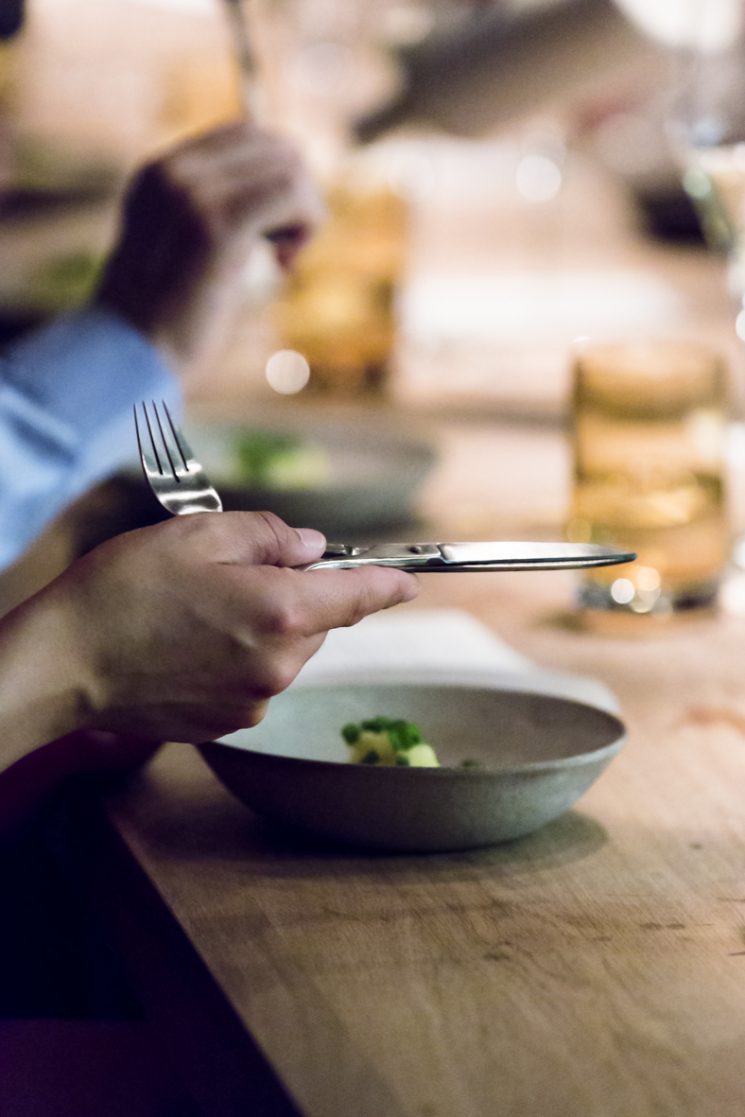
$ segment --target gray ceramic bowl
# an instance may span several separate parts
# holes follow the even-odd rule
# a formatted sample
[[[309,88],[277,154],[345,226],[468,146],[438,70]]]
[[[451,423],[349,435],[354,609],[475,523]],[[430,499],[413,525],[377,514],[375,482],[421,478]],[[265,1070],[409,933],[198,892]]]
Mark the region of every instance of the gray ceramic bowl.
[[[493,844],[527,834],[567,811],[600,774],[624,743],[624,726],[617,717],[592,705],[546,694],[469,685],[338,683],[295,686],[273,700],[262,724],[201,746],[202,755],[224,786],[260,815],[325,837],[372,848],[412,852],[458,850]],[[339,730],[344,724],[381,714],[417,722],[444,765],[438,769],[370,767],[350,763]],[[479,762],[476,768],[459,767],[464,760]]]

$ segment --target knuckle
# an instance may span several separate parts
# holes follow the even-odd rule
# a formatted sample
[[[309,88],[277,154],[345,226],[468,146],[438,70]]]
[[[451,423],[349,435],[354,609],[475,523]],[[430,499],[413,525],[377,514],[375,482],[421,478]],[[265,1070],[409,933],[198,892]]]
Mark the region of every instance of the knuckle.
[[[266,627],[271,635],[282,640],[291,640],[305,636],[306,620],[305,611],[294,601],[281,597],[268,604],[265,621]]]
[[[308,602],[299,591],[296,572],[285,568],[274,567],[267,570],[263,584],[264,588],[262,604],[261,628],[264,635],[278,643],[287,645],[305,638],[312,627],[311,620],[311,610]]]
[[[288,688],[296,676],[297,670],[292,666],[285,663],[276,662],[266,665],[261,678],[257,683],[255,688],[263,702],[281,693]]]

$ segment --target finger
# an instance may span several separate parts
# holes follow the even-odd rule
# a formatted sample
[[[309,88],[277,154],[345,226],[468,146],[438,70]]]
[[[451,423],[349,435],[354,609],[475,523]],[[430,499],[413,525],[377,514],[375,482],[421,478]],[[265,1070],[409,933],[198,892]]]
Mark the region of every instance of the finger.
[[[306,631],[308,635],[321,633],[336,628],[353,626],[368,615],[413,600],[419,592],[419,585],[415,575],[389,567],[369,566],[343,570],[318,570],[298,573],[308,614]]]
[[[291,147],[290,142],[243,116],[234,120],[223,123],[164,149],[160,159],[165,161],[184,154],[197,154],[206,153],[214,156],[225,150],[240,146],[265,143],[281,143]]]
[[[310,571],[282,568],[276,565],[250,566],[245,563],[232,563],[222,566],[222,593],[231,617],[240,623],[244,622],[265,640],[278,640],[286,646],[306,644],[336,628],[353,626],[369,614],[412,600],[418,593],[418,581],[413,575],[398,569],[374,566],[342,570],[325,569]]]
[[[265,166],[248,169],[237,168],[224,175],[192,186],[193,206],[207,218],[217,219],[218,227],[233,232],[242,225],[250,232],[261,232],[278,225],[295,225],[311,231],[324,219],[326,213],[322,198],[307,175],[290,172],[286,167]]]
[[[292,528],[272,512],[244,512],[236,511],[219,514],[206,513],[172,519],[159,526],[159,531],[178,537],[180,546],[195,548],[206,559],[227,564],[292,567],[303,566],[320,558],[325,550],[326,540],[323,534],[311,528]]]
[[[304,168],[304,161],[298,149],[283,138],[268,135],[252,138],[245,142],[226,143],[219,146],[205,146],[178,150],[166,159],[152,161],[157,165],[177,173],[185,180],[195,179],[215,174],[222,175],[237,169],[251,170],[264,165],[279,166],[296,173]]]
[[[186,187],[206,181],[220,181],[229,176],[238,176],[251,181],[265,170],[283,172],[290,181],[310,174],[297,146],[287,140],[274,134],[257,133],[245,138],[241,136],[218,143],[203,143],[196,146],[187,146],[176,150],[167,158],[154,161],[144,169],[144,173],[155,170]]]
[[[316,560],[308,556],[322,557],[326,546],[325,536],[315,529],[291,527],[271,512],[249,513],[250,518],[241,531],[242,562],[248,561],[255,564],[291,567],[301,566]]]

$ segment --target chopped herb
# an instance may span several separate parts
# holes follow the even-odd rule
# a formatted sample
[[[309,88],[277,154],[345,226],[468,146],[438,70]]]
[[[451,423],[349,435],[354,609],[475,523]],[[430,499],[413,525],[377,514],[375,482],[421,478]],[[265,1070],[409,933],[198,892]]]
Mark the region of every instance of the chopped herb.
[[[382,732],[386,730],[391,723],[390,719],[381,716],[363,720],[360,724],[361,730],[365,731]]]
[[[417,725],[400,719],[390,723],[387,731],[394,750],[399,751],[407,749],[423,741],[423,736],[421,731]]]
[[[439,767],[439,762],[433,749],[426,741],[419,726],[402,718],[376,716],[354,723],[346,723],[341,730],[341,734],[350,751],[350,758],[353,762],[371,765],[418,767]]]

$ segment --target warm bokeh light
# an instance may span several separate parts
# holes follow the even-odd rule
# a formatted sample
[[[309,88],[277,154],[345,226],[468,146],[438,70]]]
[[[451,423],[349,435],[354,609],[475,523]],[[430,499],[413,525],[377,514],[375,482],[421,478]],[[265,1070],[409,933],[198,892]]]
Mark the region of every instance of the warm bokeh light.
[[[289,395],[298,393],[307,385],[310,375],[310,367],[306,358],[295,350],[284,349],[275,352],[267,361],[265,368],[266,379],[272,389],[281,394]]]
[[[525,200],[536,203],[545,203],[556,197],[561,189],[562,181],[562,175],[561,168],[555,160],[546,155],[537,152],[526,154],[520,159],[516,169],[515,180],[517,191]]]

